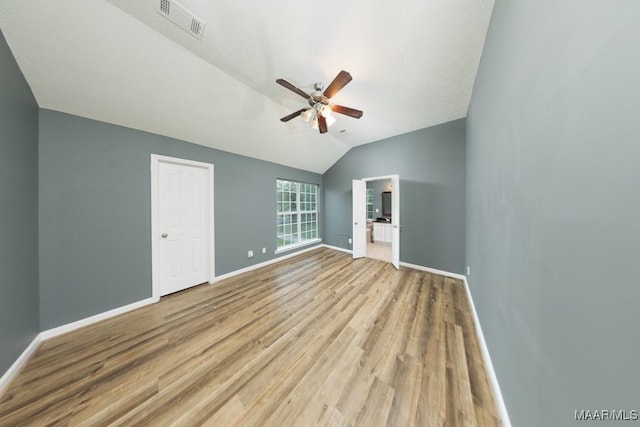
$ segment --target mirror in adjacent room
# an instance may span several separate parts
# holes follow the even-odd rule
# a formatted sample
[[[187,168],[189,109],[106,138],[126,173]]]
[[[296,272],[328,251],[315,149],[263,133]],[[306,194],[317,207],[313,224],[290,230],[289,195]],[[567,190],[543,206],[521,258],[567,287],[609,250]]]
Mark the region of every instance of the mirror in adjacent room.
[[[382,216],[386,217],[390,217],[391,215],[391,192],[389,191],[384,191],[386,192],[382,192]]]

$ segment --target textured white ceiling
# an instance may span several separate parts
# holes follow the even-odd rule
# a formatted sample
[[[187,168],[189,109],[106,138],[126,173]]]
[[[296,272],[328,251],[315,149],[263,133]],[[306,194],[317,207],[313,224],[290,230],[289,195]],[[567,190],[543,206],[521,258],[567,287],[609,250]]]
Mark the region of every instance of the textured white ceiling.
[[[201,42],[155,12],[155,0],[3,0],[0,4],[0,26],[41,107],[182,139],[187,141],[319,173],[323,173],[351,147],[467,116],[466,115],[494,0],[372,0],[349,1],[327,0],[317,3],[276,0],[261,2],[229,0],[183,0],[179,2],[207,23]],[[298,118],[284,124],[278,119],[306,105],[305,100],[275,83],[275,78],[285,78],[310,93],[314,82],[328,83],[342,69],[349,71],[354,79],[331,101],[365,111],[360,120],[336,114],[337,122],[322,136]]]

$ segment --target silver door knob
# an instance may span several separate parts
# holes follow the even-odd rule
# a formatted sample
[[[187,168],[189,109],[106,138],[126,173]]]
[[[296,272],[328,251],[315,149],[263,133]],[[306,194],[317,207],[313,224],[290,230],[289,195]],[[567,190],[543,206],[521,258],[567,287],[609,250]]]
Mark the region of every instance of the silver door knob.
[[[166,233],[162,233],[161,237],[163,238],[167,238],[168,236],[168,234]]]

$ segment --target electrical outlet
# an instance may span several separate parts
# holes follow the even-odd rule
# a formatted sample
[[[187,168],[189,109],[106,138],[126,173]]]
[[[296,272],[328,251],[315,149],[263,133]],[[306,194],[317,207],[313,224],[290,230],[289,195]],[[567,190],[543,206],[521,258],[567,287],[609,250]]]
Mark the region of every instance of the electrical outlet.
[[[352,238],[349,238],[348,240],[348,244],[352,244]]]
[[[470,267],[471,266],[467,265],[466,270],[466,275],[469,276],[470,276]]]
[[[266,247],[263,247],[262,250],[262,254],[266,254]]]
[[[251,257],[252,259],[254,255],[252,250],[249,250],[248,252],[248,256],[249,260]]]

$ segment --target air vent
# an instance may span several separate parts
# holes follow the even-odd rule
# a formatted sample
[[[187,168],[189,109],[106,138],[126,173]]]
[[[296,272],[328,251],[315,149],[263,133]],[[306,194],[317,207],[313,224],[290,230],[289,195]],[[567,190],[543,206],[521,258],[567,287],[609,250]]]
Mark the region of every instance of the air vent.
[[[181,28],[201,41],[205,26],[205,23],[175,0],[156,0],[157,12],[168,19]]]
[[[170,4],[169,0],[161,0],[160,3],[160,11],[165,14],[168,15],[170,15]]]

